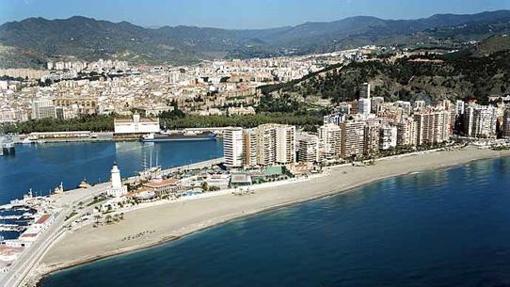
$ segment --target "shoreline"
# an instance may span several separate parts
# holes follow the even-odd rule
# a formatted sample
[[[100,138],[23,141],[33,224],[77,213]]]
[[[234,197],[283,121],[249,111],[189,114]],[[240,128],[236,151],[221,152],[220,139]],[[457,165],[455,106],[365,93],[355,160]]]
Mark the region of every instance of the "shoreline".
[[[44,257],[38,267],[35,276],[28,282],[33,282],[40,286],[41,280],[55,272],[115,256],[124,255],[159,246],[208,229],[234,221],[278,209],[310,201],[350,192],[356,189],[385,179],[412,174],[424,171],[438,169],[442,170],[466,164],[475,161],[487,159],[494,159],[510,156],[510,151],[503,151],[483,150],[472,148],[465,148],[460,150],[430,152],[417,155],[407,155],[396,158],[386,158],[377,160],[375,166],[346,166],[327,168],[325,174],[298,182],[290,182],[280,186],[256,188],[256,195],[252,196],[235,197],[231,195],[220,195],[216,197],[192,200],[188,202],[170,202],[133,211],[128,214],[125,221],[114,225],[99,228],[93,230],[104,234],[98,237],[87,231],[87,227],[71,232],[56,242]],[[154,214],[159,214],[158,210],[166,212],[177,210],[190,217],[183,221],[172,224],[160,219],[157,226],[164,230],[158,230],[160,237],[156,235],[152,238],[143,238],[125,246],[114,239],[116,233],[132,232],[138,228],[136,224],[140,218]],[[202,207],[210,208],[221,200],[225,200],[228,204],[212,208],[214,214],[209,215],[207,210],[201,213],[192,210]],[[76,238],[85,239],[89,244],[76,245]],[[232,203],[238,201],[244,206],[229,207]],[[344,184],[339,184],[343,175],[345,180]],[[366,176],[371,171],[375,171],[373,176]],[[295,189],[291,188],[297,184],[301,185]],[[287,190],[273,190],[282,188]],[[251,201],[258,196],[257,200]],[[73,247],[69,245],[74,242]]]

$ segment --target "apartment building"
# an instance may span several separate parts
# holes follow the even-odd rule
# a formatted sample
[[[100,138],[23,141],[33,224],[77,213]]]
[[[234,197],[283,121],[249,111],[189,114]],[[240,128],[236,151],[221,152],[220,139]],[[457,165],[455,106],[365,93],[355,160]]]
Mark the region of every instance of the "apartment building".
[[[244,154],[243,149],[244,145],[243,138],[243,128],[232,128],[224,131],[224,148],[225,166],[232,168],[238,168],[243,166],[243,156]]]
[[[341,136],[342,141],[341,148],[341,158],[349,158],[355,156],[363,156],[365,138],[364,137],[365,121],[350,120],[345,122],[341,124],[342,135]]]
[[[417,130],[417,145],[430,144],[435,144],[444,142],[448,140],[450,136],[450,111],[438,110],[430,108],[428,109],[423,109],[413,115],[416,122]]]
[[[321,159],[333,159],[339,157],[341,153],[341,138],[342,132],[340,126],[332,124],[327,124],[318,128],[318,133],[320,149],[320,155]]]

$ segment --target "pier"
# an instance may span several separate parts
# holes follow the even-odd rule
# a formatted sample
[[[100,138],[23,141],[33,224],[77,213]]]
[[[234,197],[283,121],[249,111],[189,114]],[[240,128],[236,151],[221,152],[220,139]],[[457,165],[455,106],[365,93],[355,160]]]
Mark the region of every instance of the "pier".
[[[14,156],[15,154],[15,147],[13,137],[8,135],[6,136],[0,136],[0,156]]]

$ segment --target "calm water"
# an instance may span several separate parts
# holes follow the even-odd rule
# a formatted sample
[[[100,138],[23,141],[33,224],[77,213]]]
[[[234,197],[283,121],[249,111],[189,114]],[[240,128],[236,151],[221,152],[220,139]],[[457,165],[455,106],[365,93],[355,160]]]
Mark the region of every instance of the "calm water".
[[[192,163],[222,156],[222,141],[194,141],[192,142],[177,142],[155,143],[127,142],[69,143],[53,143],[34,145],[17,145],[15,157],[0,157],[0,204],[8,202],[15,198],[20,198],[31,188],[39,194],[46,194],[62,182],[66,189],[74,188],[85,178],[90,182],[95,183],[109,180],[110,169],[114,161],[118,163],[123,177],[130,176],[143,169],[144,157],[149,165],[151,151],[153,156],[153,164],[155,165],[157,153],[159,164],[164,168]]]
[[[480,161],[454,169],[428,172],[385,180],[359,189],[353,192],[269,212],[216,227],[155,248],[99,261],[56,273],[42,282],[44,287],[89,286],[295,286],[510,286],[510,159]]]

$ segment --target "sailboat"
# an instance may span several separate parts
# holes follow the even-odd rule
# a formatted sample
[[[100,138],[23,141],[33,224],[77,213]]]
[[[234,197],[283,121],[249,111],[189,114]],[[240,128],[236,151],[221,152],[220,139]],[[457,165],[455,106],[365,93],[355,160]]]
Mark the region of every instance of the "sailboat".
[[[156,164],[154,167],[152,164],[152,152],[151,150],[150,157],[150,163],[148,168],[145,154],[144,152],[144,158],[143,169],[142,171],[138,173],[140,177],[144,178],[149,179],[160,173],[161,169],[161,168],[158,164],[158,155],[156,152]]]

